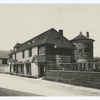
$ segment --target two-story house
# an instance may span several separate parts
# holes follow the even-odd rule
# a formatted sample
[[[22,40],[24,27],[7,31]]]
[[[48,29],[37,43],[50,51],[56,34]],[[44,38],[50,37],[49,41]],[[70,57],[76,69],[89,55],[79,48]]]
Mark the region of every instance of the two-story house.
[[[9,56],[12,56],[13,59],[12,60],[10,63],[10,72],[14,74],[20,74],[34,76],[42,76],[44,75],[44,71],[48,69],[51,70],[57,69],[61,69],[61,65],[62,67],[64,64],[72,62],[73,54],[73,45],[68,39],[63,36],[63,30],[59,30],[59,32],[53,28],[49,30],[48,30],[37,36],[23,43],[18,43],[14,46],[14,50],[11,52]],[[56,63],[56,67],[55,65]]]

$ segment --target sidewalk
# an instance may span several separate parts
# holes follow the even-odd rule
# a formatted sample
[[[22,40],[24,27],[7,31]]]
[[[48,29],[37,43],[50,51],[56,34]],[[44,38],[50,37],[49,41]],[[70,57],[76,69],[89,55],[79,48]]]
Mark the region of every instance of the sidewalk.
[[[100,96],[100,91],[99,89],[95,89],[83,87],[76,86],[62,83],[54,82],[43,80],[40,78],[38,79],[23,77],[13,75],[5,74],[0,74],[0,87],[3,88],[16,90],[18,91],[31,93],[36,94],[47,96]]]

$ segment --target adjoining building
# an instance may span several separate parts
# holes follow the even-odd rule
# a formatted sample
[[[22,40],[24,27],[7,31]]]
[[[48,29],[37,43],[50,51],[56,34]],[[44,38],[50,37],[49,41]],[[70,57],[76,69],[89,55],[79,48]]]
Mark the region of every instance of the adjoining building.
[[[8,56],[10,53],[10,51],[8,51],[0,50],[0,66],[5,66],[9,64],[9,59],[8,61],[9,56]]]
[[[32,76],[36,76],[40,77],[44,75],[45,70],[50,69],[48,70],[62,69],[63,66],[67,64],[65,63],[70,63],[74,62],[74,53],[73,55],[74,50],[73,45],[68,39],[63,36],[63,30],[59,30],[59,32],[53,28],[49,30],[27,41],[23,43],[18,43],[14,46],[14,50],[11,52],[9,56],[11,57],[12,55],[12,60],[10,62],[10,73],[17,74],[22,74],[27,76],[28,75]],[[56,64],[57,66],[54,65]]]
[[[9,72],[9,65],[8,67],[9,63],[9,57],[10,51],[8,51],[0,50],[0,72]]]
[[[78,36],[71,40],[69,41],[73,43],[75,49],[74,53],[75,59],[77,63],[81,63],[80,68],[79,66],[79,70],[92,70],[93,68],[93,64],[88,62],[93,62],[93,50],[94,52],[93,48],[93,44],[94,40],[90,38],[89,37],[89,32],[86,32],[86,36],[82,35],[82,32],[80,32],[80,34]]]

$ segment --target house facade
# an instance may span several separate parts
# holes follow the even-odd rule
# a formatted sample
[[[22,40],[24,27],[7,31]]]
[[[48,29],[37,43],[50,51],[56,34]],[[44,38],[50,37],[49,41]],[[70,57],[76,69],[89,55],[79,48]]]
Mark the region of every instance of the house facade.
[[[62,69],[65,64],[66,66],[66,63],[72,63],[73,61],[74,56],[73,53],[74,50],[73,45],[68,39],[63,36],[63,30],[59,30],[59,32],[53,28],[49,30],[23,43],[18,43],[14,46],[14,50],[9,54],[9,57],[12,57],[12,61],[11,59],[9,64],[10,72],[10,73],[15,74],[19,74],[28,76],[39,77],[43,76],[45,71],[47,70],[51,70]]]

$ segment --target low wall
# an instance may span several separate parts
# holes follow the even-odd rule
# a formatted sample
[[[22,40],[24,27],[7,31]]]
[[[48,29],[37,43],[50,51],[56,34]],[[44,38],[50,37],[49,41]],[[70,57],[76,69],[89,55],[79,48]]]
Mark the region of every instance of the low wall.
[[[49,71],[45,72],[45,76],[44,79],[55,81],[57,81],[70,84],[76,85],[89,87],[96,88],[100,89],[100,72],[91,72],[77,71],[67,71],[53,70],[47,70]]]

